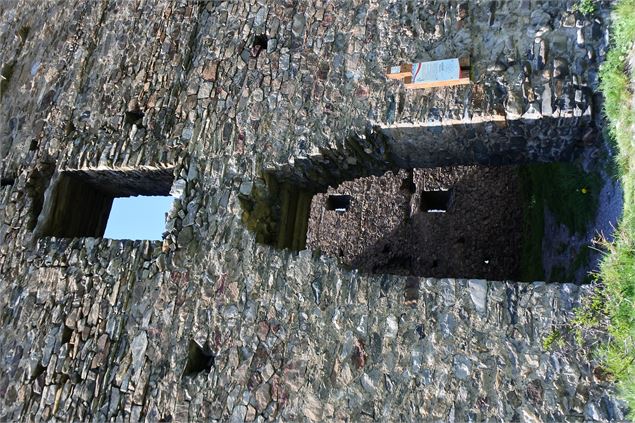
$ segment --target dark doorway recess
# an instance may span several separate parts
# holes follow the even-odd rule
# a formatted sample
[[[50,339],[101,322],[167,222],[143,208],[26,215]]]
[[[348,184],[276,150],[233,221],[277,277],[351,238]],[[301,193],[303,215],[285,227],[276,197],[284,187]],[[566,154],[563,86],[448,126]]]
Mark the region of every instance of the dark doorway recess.
[[[7,177],[5,178],[0,178],[0,187],[12,186],[14,183],[14,178]]]
[[[140,168],[122,170],[114,169],[87,169],[62,171],[54,177],[44,196],[44,204],[34,231],[35,237],[50,236],[67,238],[78,237],[103,237],[114,198],[120,197],[143,196],[165,196],[169,195],[173,180],[173,168]]]
[[[347,211],[350,207],[351,203],[351,196],[347,195],[329,195],[326,202],[326,209],[329,211],[334,211],[342,213]]]

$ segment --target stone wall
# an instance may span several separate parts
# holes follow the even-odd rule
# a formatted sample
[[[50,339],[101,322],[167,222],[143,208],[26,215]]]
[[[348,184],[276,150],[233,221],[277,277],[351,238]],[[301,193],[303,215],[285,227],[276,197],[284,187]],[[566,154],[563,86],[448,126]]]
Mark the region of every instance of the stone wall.
[[[508,129],[503,137],[465,137],[453,151],[488,161],[494,151],[507,163],[515,153],[566,159],[600,142],[593,125],[597,104],[597,67],[606,50],[607,5],[591,20],[571,13],[574,1],[511,1],[482,4],[433,1],[221,1],[149,0],[137,2],[110,0],[69,2],[6,0],[0,3],[0,156],[0,283],[1,328],[0,420],[33,419],[262,420],[397,419],[465,421],[469,419],[572,420],[621,418],[622,412],[606,382],[596,378],[587,352],[543,351],[542,339],[565,320],[587,287],[464,280],[360,276],[306,250],[297,254],[258,244],[242,219],[241,197],[253,196],[265,171],[309,189],[342,178],[414,164],[438,160],[421,155],[414,138],[398,138],[392,128],[413,127],[419,135],[445,133],[479,124],[483,134],[497,133],[497,128],[527,128],[524,139]],[[33,181],[45,181],[51,171],[137,168],[172,166],[175,186],[183,194],[169,214],[163,243],[43,237],[32,243],[32,223],[44,206],[38,203]],[[455,57],[470,52],[473,85],[411,92],[382,76],[385,66],[399,62]],[[193,341],[214,358],[211,372],[183,377]],[[447,161],[460,161],[453,152]]]

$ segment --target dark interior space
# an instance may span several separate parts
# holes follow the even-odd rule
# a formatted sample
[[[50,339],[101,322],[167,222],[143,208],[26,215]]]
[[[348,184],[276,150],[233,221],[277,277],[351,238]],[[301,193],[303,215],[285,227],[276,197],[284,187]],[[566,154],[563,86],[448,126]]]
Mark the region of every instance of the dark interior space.
[[[35,230],[36,236],[51,236],[67,238],[78,237],[103,237],[114,198],[136,196],[168,196],[173,182],[172,169],[137,169],[135,170],[72,170],[60,172],[52,182],[46,193],[44,201],[44,207],[38,220]]]
[[[326,209],[330,211],[344,212],[348,210],[350,206],[351,200],[351,196],[347,195],[329,195],[326,201]]]
[[[313,197],[307,235],[307,247],[332,256],[339,256],[345,264],[365,272],[435,277],[485,278],[495,280],[519,278],[520,269],[523,215],[517,166],[488,167],[476,166],[450,167],[391,172],[379,177],[371,176],[345,182]],[[337,213],[333,206],[333,198],[348,198],[347,213]]]
[[[194,377],[200,373],[203,372],[209,373],[214,365],[214,354],[209,351],[204,350],[197,342],[191,340],[188,347],[188,356],[185,369],[184,368],[183,377],[189,376]]]
[[[422,211],[431,212],[444,212],[448,211],[450,204],[452,196],[452,190],[433,190],[431,191],[423,191],[421,194],[421,207]]]

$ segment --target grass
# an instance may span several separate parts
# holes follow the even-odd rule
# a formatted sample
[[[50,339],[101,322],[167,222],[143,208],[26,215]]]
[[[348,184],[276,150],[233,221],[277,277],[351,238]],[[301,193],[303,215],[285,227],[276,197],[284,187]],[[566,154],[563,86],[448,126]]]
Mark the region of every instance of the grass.
[[[616,5],[613,12],[612,47],[600,71],[601,86],[605,99],[604,110],[610,122],[610,132],[617,149],[618,170],[624,190],[624,214],[618,228],[614,242],[606,244],[607,252],[602,261],[597,278],[600,288],[578,311],[573,326],[581,333],[592,328],[606,328],[610,336],[610,341],[598,349],[597,353],[605,368],[615,378],[622,398],[627,401],[631,410],[635,410],[635,201],[635,149],[633,124],[635,123],[635,110],[632,103],[631,77],[627,68],[627,58],[635,40],[635,0],[621,0]]]
[[[521,167],[519,173],[524,214],[523,219],[523,237],[520,270],[520,280],[525,281],[544,280],[544,276],[542,256],[542,240],[544,232],[544,201],[542,197],[535,194],[533,188],[535,182],[528,167]]]
[[[558,222],[565,225],[571,233],[584,233],[595,218],[597,210],[599,192],[602,184],[600,177],[594,173],[587,173],[574,163],[548,163],[522,166],[519,173],[525,213],[524,218],[522,254],[521,259],[521,272],[520,279],[526,281],[545,280],[542,263],[542,240],[544,232],[544,211],[545,207],[552,213]],[[566,269],[562,269],[562,275],[555,276],[564,281],[567,275]],[[577,266],[583,265],[577,259],[572,265]]]

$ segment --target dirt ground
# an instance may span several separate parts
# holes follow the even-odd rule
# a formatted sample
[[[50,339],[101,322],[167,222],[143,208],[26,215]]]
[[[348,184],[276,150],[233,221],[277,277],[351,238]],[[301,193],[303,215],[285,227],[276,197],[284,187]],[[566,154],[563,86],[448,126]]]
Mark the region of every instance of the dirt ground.
[[[522,239],[522,213],[517,168],[512,166],[498,167],[462,166],[428,169],[403,170],[396,174],[390,172],[380,177],[368,177],[345,182],[335,188],[314,196],[311,206],[306,247],[341,258],[343,262],[364,272],[436,277],[485,278],[492,280],[516,279],[519,273]],[[328,197],[339,194],[350,195],[350,204],[346,211],[328,210],[335,203]],[[425,207],[446,207],[446,212],[426,212]],[[444,197],[449,197],[449,203],[444,205]]]

